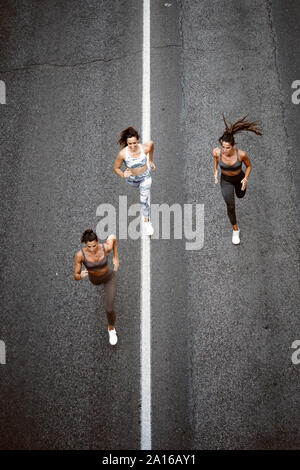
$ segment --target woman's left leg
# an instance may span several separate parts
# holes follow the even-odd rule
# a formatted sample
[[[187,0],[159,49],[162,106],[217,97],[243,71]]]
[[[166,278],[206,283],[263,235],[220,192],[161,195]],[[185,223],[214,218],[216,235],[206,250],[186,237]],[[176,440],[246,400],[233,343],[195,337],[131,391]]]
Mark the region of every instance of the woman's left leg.
[[[109,278],[104,284],[105,299],[106,307],[106,313],[109,327],[114,327],[115,323],[114,301],[117,285],[117,277],[115,271],[111,270],[111,274]]]
[[[144,218],[149,220],[150,216],[150,194],[152,181],[152,177],[150,175],[145,177],[144,177],[142,181],[140,183],[140,200],[142,211]]]

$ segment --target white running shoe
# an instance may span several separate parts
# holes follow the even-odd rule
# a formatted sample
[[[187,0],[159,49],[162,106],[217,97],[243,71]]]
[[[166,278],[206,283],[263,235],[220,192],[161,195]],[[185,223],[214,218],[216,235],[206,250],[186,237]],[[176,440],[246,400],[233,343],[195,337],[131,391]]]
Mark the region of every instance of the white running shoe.
[[[115,345],[116,344],[118,340],[117,336],[116,331],[115,329],[111,330],[108,329],[109,335],[109,341],[111,345]]]
[[[144,220],[144,234],[149,236],[153,235],[154,231],[153,227],[150,221],[146,222]]]
[[[240,230],[233,230],[232,239],[232,243],[236,245],[240,244],[240,240],[239,233],[240,235]]]

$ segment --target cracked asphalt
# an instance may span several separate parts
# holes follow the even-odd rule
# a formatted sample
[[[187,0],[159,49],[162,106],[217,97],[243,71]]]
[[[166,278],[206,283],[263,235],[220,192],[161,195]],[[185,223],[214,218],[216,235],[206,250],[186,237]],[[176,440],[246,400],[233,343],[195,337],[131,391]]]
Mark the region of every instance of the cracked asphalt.
[[[185,239],[151,240],[152,390],[152,449],[298,449],[300,445],[299,392],[299,365],[292,364],[292,342],[299,337],[299,165],[298,160],[300,107],[291,102],[291,83],[298,79],[300,10],[296,1],[226,0],[170,1],[151,0],[151,138],[156,142],[151,203],[204,204],[205,217],[203,249],[186,252]],[[137,202],[137,194],[112,172],[120,131],[131,124],[141,131],[142,81],[142,3],[134,0],[102,1],[24,1],[18,4],[2,0],[0,7],[0,30],[2,45],[0,53],[0,79],[6,83],[7,105],[1,105],[1,196],[0,208],[1,266],[1,306],[0,339],[6,342],[7,363],[0,366],[0,449],[140,449],[140,300],[140,241],[119,240],[120,265],[116,306],[119,343],[115,349],[109,346],[102,291],[87,282],[73,282],[73,262],[83,229],[98,224],[97,207],[103,203],[113,204],[118,214],[119,195],[128,195],[128,206]],[[221,112],[230,120],[245,114],[262,122],[265,136],[239,135],[237,145],[249,153],[253,166],[246,197],[236,205],[241,232],[241,245],[231,245],[231,231],[219,186],[214,186],[212,150],[223,130]]]
[[[287,135],[285,116],[299,115],[299,108],[293,108],[291,96],[284,95],[280,86],[279,70],[286,83],[288,78],[285,68],[289,59],[281,59],[286,46],[279,46],[277,41],[286,41],[295,47],[299,42],[296,29],[290,27],[300,15],[296,2],[290,2],[294,7],[285,7],[284,25],[281,21],[277,3],[244,1],[182,2],[184,110],[184,151],[186,200],[205,203],[205,241],[203,250],[189,254],[187,275],[188,289],[187,313],[190,324],[190,411],[193,433],[193,448],[256,449],[299,448],[299,369],[291,361],[292,343],[299,335],[299,256],[297,232],[297,219],[296,174],[291,171],[288,147],[294,145]],[[253,164],[246,197],[237,203],[237,215],[241,233],[241,243],[238,247],[231,245],[231,229],[219,188],[213,181],[213,162],[211,151],[218,143],[217,139],[223,133],[222,112],[231,121],[248,113],[250,119],[261,120],[265,134],[261,138],[250,134],[238,135],[237,146],[247,151]],[[279,23],[286,34],[275,34]],[[297,119],[290,130],[289,135],[295,135]]]
[[[97,207],[103,203],[119,204],[119,194],[127,194],[123,183],[111,170],[117,153],[119,132],[130,124],[140,129],[141,115],[141,55],[135,51],[141,50],[141,7],[134,2],[122,1],[114,9],[110,2],[39,2],[26,1],[15,7],[9,2],[1,3],[1,30],[7,46],[1,49],[1,77],[7,86],[7,104],[2,107],[1,186],[1,241],[6,248],[2,251],[1,336],[6,342],[7,362],[1,369],[1,448],[36,449],[109,449],[140,448],[139,402],[139,311],[140,261],[136,242],[129,240],[119,242],[120,266],[118,274],[119,287],[115,305],[120,342],[116,348],[110,348],[108,337],[103,292],[87,282],[74,282],[73,277],[74,254],[80,247],[81,232],[91,226],[95,229],[99,219],[96,215]],[[133,192],[128,192],[128,205],[136,202]]]

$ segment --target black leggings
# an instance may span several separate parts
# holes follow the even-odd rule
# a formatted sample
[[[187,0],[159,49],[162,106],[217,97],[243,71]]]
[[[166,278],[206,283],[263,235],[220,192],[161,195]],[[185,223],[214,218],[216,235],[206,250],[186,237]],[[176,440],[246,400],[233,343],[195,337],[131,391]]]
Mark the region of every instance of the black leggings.
[[[246,192],[246,188],[242,192],[242,185],[241,181],[245,175],[243,171],[237,175],[231,176],[221,174],[221,182],[220,180],[222,194],[227,206],[227,213],[229,218],[232,225],[236,225],[237,223],[236,215],[235,210],[235,205],[234,190],[238,198],[243,198]]]
[[[102,276],[93,276],[92,273],[89,273],[89,278],[91,282],[95,285],[104,284],[105,299],[106,307],[106,312],[108,323],[109,325],[114,326],[115,322],[115,313],[113,308],[115,293],[116,295],[117,279],[116,272],[110,269]]]

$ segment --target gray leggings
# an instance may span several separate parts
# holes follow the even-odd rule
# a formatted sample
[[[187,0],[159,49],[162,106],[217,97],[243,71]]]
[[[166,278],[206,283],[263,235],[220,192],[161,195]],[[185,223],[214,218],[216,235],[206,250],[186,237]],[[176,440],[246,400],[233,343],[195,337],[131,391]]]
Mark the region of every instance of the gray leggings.
[[[237,223],[235,208],[235,204],[234,191],[238,198],[242,198],[245,196],[246,190],[241,190],[242,185],[241,182],[245,175],[243,171],[237,175],[233,176],[228,176],[221,173],[221,180],[220,182],[222,194],[227,206],[227,213],[229,218],[232,225],[236,225]]]
[[[116,295],[117,279],[116,272],[110,269],[102,276],[93,276],[89,272],[89,278],[91,282],[95,285],[104,284],[105,299],[106,307],[106,312],[108,323],[109,325],[114,326],[115,324],[115,313],[113,308],[115,293]]]

